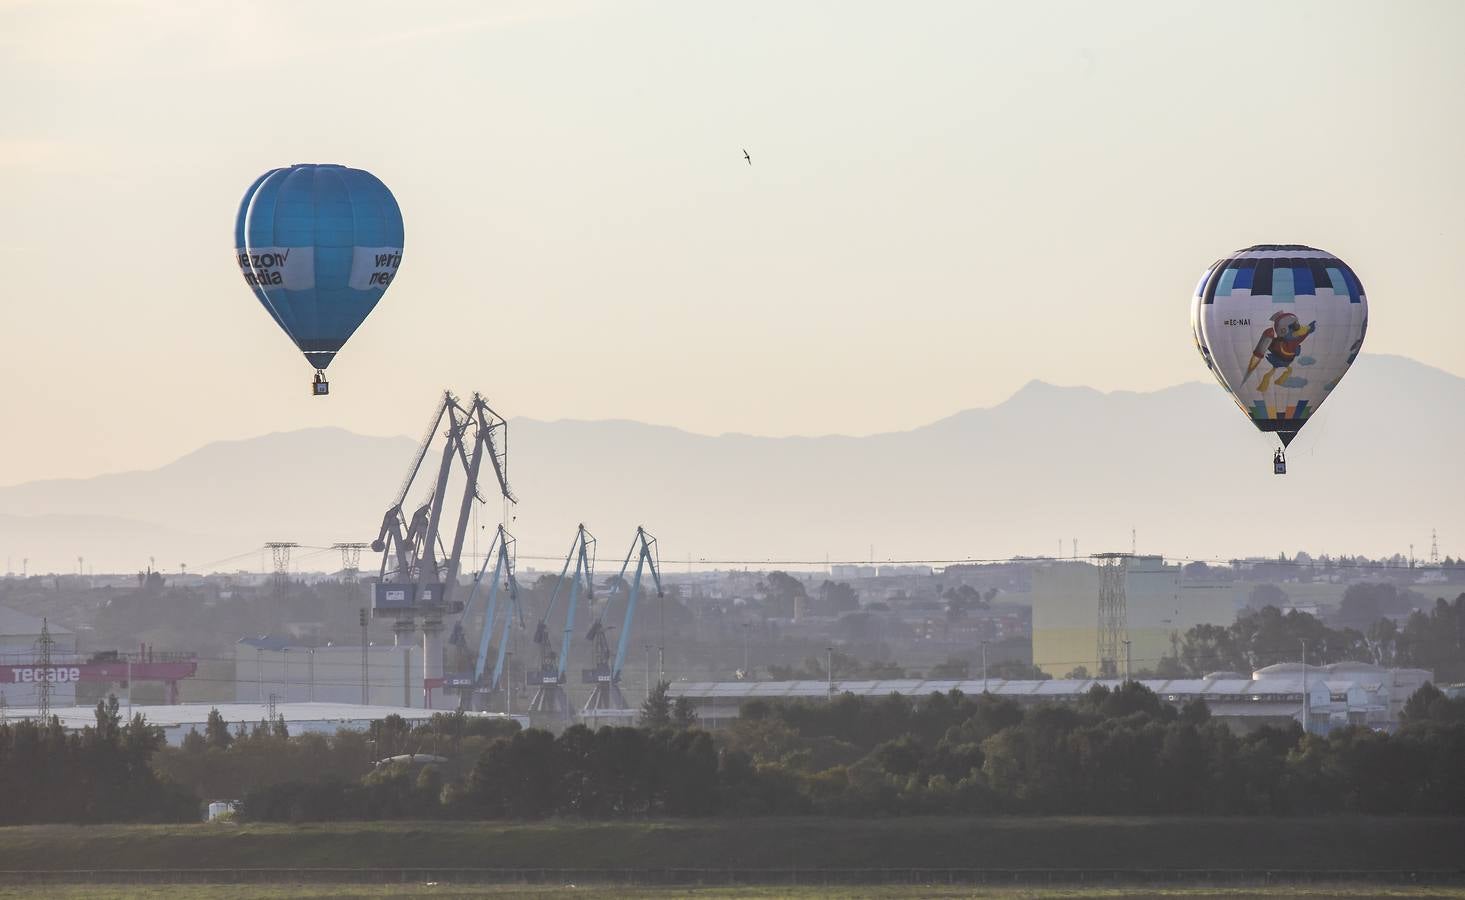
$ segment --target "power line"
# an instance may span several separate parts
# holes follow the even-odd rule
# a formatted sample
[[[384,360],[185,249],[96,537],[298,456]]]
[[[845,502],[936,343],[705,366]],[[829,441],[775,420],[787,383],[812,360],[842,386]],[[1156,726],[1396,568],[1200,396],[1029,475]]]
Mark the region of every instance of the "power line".
[[[926,565],[936,567],[963,565],[990,565],[1084,561],[1090,557],[1081,558],[1022,554],[1000,557],[915,557],[872,561],[865,558],[838,559],[822,558],[739,557],[729,555],[690,556],[690,563],[705,565],[774,567],[783,566],[813,566],[823,568],[838,566]],[[1315,557],[1305,562],[1257,556],[1173,556],[1154,554],[1163,561],[1172,564],[1202,563],[1225,567],[1240,565],[1278,567],[1318,570],[1407,570],[1408,566],[1373,560],[1356,561],[1359,557]],[[263,549],[274,549],[270,543],[237,554],[197,566],[199,572],[230,562],[255,556]],[[293,548],[309,551],[296,557],[296,561],[313,558],[340,548],[340,544],[322,546],[291,543]],[[563,562],[563,554],[519,552],[517,558],[530,561]],[[468,551],[463,554],[464,559],[482,559],[485,554]]]

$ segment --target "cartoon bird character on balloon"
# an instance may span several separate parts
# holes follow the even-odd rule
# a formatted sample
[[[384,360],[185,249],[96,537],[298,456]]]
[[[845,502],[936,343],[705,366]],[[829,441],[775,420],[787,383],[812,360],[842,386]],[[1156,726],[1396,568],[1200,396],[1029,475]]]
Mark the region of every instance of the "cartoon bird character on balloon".
[[[1256,346],[1243,379],[1243,384],[1264,360],[1273,367],[1262,376],[1257,388],[1257,393],[1266,393],[1274,375],[1276,385],[1281,387],[1302,388],[1308,383],[1305,378],[1292,376],[1294,364],[1305,366],[1311,364],[1313,360],[1300,354],[1304,340],[1316,330],[1317,324],[1315,320],[1304,326],[1295,314],[1288,312],[1278,312],[1271,317],[1272,325],[1264,331]]]

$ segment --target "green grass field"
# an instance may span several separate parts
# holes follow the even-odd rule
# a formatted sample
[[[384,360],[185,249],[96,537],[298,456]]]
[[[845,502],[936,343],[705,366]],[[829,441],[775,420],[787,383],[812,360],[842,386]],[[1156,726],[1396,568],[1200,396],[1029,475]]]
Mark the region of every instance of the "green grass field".
[[[968,889],[931,886],[811,888],[679,888],[615,890],[615,898],[655,900],[690,897],[700,900],[747,900],[849,898],[876,900],[915,900],[919,898],[989,898],[993,900],[1035,900],[1042,897],[1064,900],[1106,900],[1110,898],[1195,898],[1213,900],[1250,897],[1364,900],[1368,898],[1430,898],[1465,897],[1465,889],[1425,888],[1381,888],[1334,884],[1302,888],[1231,889],[1195,888],[1151,891],[1126,889],[1080,890]],[[166,886],[156,887],[102,886],[52,887],[26,889],[0,888],[0,899],[45,897],[60,900],[238,900],[245,898],[324,900],[347,898],[423,897],[444,900],[451,898],[533,898],[537,900],[559,900],[595,894],[591,889],[570,886],[547,888],[512,886],[470,888],[413,884],[376,887],[341,885],[210,886]]]
[[[809,818],[689,820],[618,823],[553,822],[523,823],[375,822],[320,825],[34,826],[0,829],[0,897],[134,897],[161,900],[172,897],[570,897],[589,893],[652,897],[1249,897],[1465,897],[1465,880],[1458,888],[1390,887],[1389,883],[1440,883],[1440,872],[1465,879],[1465,819],[1337,817],[1325,819],[1071,818],[912,818],[871,820]],[[1004,890],[969,883],[945,870],[1030,870]],[[1257,887],[1268,869],[1328,873],[1328,883]],[[70,873],[97,870],[94,886],[36,883],[35,870]],[[1083,888],[1072,874],[1043,887],[1053,870],[1107,871],[1103,888]],[[220,884],[170,884],[178,870],[225,870],[185,877]],[[523,874],[451,870],[551,870]]]
[[[0,829],[0,870],[106,868],[361,867],[821,869],[825,868],[1152,869],[1465,870],[1465,818],[1339,817],[1311,819],[1109,817],[1105,818],[921,817],[864,820],[817,818],[721,819],[610,823],[375,822],[302,825],[30,826]]]

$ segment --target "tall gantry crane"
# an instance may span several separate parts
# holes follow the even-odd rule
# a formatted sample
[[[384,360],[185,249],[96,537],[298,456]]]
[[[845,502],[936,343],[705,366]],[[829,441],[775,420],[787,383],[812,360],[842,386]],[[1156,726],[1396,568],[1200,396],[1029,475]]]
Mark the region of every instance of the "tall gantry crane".
[[[586,636],[592,645],[594,668],[582,670],[582,680],[594,686],[582,710],[586,714],[627,708],[619,686],[644,572],[649,569],[659,599],[664,597],[659,571],[660,567],[655,538],[638,525],[636,536],[607,598]],[[634,578],[629,587],[624,616],[613,661],[610,653],[605,615],[614,597],[626,588],[626,573],[633,556],[637,558]]]
[[[373,616],[393,618],[397,645],[407,643],[420,617],[423,631],[423,663],[425,706],[433,708],[443,686],[443,615],[462,611],[464,604],[453,599],[464,543],[474,504],[486,502],[477,483],[485,459],[495,474],[502,497],[508,503],[516,502],[507,482],[507,424],[476,392],[466,407],[445,390],[403,485],[385,514],[372,550],[383,554],[379,578],[373,597]],[[404,504],[438,436],[443,437],[437,473],[423,502],[408,516]],[[465,481],[455,523],[447,524],[453,510],[445,510],[450,479],[456,469],[460,469]],[[451,535],[445,546],[444,535]]]
[[[526,672],[526,682],[536,690],[529,706],[530,713],[549,714],[568,722],[573,714],[565,691],[566,673],[578,601],[583,586],[586,605],[594,604],[593,579],[596,540],[581,523],[578,528],[550,598],[537,623],[534,638],[539,654],[538,668]],[[565,624],[558,653],[551,638],[548,621],[555,610],[562,592],[567,594]],[[575,573],[566,580],[573,561]]]
[[[494,572],[489,581],[484,622],[471,674],[445,677],[445,687],[459,691],[459,709],[486,709],[489,705],[485,696],[495,693],[503,686],[504,666],[513,623],[517,617],[520,629],[525,627],[514,568],[516,541],[500,523],[479,571],[475,577],[472,589],[449,639],[449,645],[467,650],[465,626],[472,615],[490,561],[494,561]],[[493,668],[489,670],[488,661],[491,639],[495,632],[501,587],[506,593],[501,633]]]

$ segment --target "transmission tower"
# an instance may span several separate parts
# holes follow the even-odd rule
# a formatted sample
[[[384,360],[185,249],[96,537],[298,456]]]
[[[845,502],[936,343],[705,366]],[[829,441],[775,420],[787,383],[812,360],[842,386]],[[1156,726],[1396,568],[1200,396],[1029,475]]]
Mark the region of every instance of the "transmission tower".
[[[1430,560],[1431,566],[1438,567],[1440,563],[1439,556],[1437,536],[1437,531],[1432,528],[1431,537],[1431,543]]]
[[[41,671],[38,689],[38,712],[40,721],[43,726],[50,721],[54,672],[52,668],[52,649],[55,643],[50,634],[47,619],[43,617],[43,625],[38,643],[39,651],[38,667]]]
[[[273,566],[273,575],[276,588],[283,595],[284,587],[288,580],[291,550],[300,544],[293,542],[269,542],[264,546],[271,551]]]
[[[276,615],[282,619],[284,615],[289,576],[291,550],[299,546],[296,542],[269,542],[264,546],[271,551],[273,566],[272,584],[276,607]]]
[[[354,604],[356,597],[356,588],[359,581],[359,562],[362,551],[371,545],[363,542],[339,542],[334,544],[332,548],[340,551],[342,566],[342,582],[345,588],[348,601]]]
[[[1126,593],[1127,561],[1132,554],[1116,553],[1106,553],[1093,556],[1099,568],[1100,584],[1098,608],[1097,642],[1098,678],[1113,678],[1118,676],[1121,649],[1127,638],[1127,600]]]
[[[355,583],[359,573],[359,561],[361,552],[370,545],[364,542],[340,542],[333,544],[333,548],[341,552],[343,578],[349,583]]]

